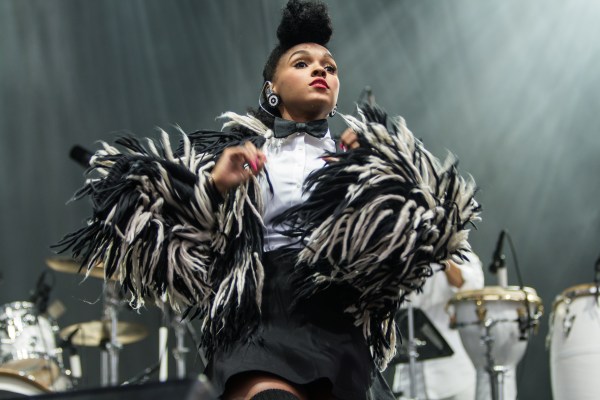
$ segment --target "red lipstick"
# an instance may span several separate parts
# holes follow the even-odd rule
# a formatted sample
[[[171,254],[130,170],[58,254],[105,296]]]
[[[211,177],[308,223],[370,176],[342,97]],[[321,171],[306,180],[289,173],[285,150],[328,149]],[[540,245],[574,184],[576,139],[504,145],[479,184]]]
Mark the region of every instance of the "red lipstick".
[[[315,87],[324,88],[328,89],[329,87],[326,80],[321,78],[317,78],[310,83],[310,86]]]

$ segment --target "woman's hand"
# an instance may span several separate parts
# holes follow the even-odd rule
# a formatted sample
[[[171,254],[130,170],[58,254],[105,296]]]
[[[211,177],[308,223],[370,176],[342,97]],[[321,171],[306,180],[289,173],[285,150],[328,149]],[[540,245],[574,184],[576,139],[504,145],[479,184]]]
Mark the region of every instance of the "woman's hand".
[[[345,151],[349,149],[355,149],[360,147],[357,134],[350,128],[347,128],[340,137],[341,144],[341,148]],[[328,163],[337,162],[340,160],[335,157],[324,157],[322,159]]]
[[[342,133],[341,137],[341,141],[343,146],[347,149],[355,149],[359,147],[360,147],[357,134],[352,130],[352,129],[348,128]]]
[[[212,171],[211,175],[213,183],[219,192],[224,195],[230,190],[249,180],[252,175],[256,176],[263,168],[266,161],[266,156],[250,142],[246,142],[244,145],[231,147],[224,150]]]

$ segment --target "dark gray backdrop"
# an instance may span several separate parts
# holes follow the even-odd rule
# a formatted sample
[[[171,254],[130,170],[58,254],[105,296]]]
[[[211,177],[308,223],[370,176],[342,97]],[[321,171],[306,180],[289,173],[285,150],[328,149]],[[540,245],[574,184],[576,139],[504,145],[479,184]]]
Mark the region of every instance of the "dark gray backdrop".
[[[547,313],[523,363],[519,388],[521,399],[551,399],[548,357],[544,345],[552,299],[568,286],[593,280],[593,262],[600,252],[599,178],[600,166],[599,112],[600,62],[600,3],[591,0],[415,1],[385,0],[357,1],[329,0],[335,28],[332,50],[339,65],[342,83],[339,110],[348,113],[365,84],[372,87],[379,103],[391,113],[404,115],[410,127],[436,155],[443,156],[448,149],[459,156],[463,173],[472,173],[481,188],[478,198],[484,207],[483,220],[470,238],[476,251],[487,266],[500,228],[509,230],[515,243],[525,284],[536,289],[544,301]],[[89,210],[88,203],[64,204],[82,182],[82,169],[67,157],[73,144],[93,148],[97,139],[110,139],[126,130],[141,135],[155,135],[155,126],[168,128],[177,123],[185,130],[220,127],[214,117],[226,110],[242,111],[256,103],[261,83],[260,75],[264,60],[275,42],[274,33],[282,1],[149,1],[0,0],[0,251],[2,279],[0,304],[27,299],[50,254],[49,245],[82,223]],[[85,282],[73,275],[57,274],[52,298],[61,300],[68,310],[58,322],[61,327],[100,317],[99,295],[102,283],[92,279]],[[153,362],[157,356],[156,333],[122,351],[121,377],[127,378]],[[85,387],[98,384],[98,351],[84,350]],[[150,309],[138,314],[123,311],[123,319],[144,323],[154,332],[161,320],[158,311]],[[509,256],[509,281],[516,285],[516,276]],[[343,127],[339,120],[332,125],[338,133]],[[496,283],[486,271],[487,284]]]

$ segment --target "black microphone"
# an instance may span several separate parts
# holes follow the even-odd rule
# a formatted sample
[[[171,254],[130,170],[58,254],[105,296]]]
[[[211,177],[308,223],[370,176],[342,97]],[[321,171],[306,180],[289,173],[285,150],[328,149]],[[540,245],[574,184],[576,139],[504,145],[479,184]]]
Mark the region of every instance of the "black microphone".
[[[33,303],[39,315],[43,314],[47,311],[48,307],[48,303],[50,292],[53,287],[45,283],[46,270],[40,276],[37,281],[36,286],[30,297],[30,302]]]
[[[70,150],[69,157],[80,165],[87,169],[90,167],[90,161],[94,154],[88,150],[78,145],[74,145]]]
[[[69,351],[69,363],[71,370],[71,378],[78,379],[82,377],[82,373],[81,362],[78,352],[72,341],[75,335],[79,332],[81,328],[79,327],[72,332],[64,339],[59,342],[59,347]]]
[[[503,268],[505,265],[505,257],[502,251],[503,244],[506,232],[505,230],[501,230],[493,255],[492,262],[489,267],[489,271],[494,274],[496,274],[499,268]]]

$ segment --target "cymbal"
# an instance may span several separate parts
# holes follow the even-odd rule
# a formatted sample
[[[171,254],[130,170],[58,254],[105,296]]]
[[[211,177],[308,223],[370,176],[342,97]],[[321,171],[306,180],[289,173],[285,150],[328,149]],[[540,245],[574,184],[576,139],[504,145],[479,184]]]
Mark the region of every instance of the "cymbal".
[[[110,341],[110,330],[111,326],[110,321],[89,321],[71,325],[61,330],[60,333],[61,338],[66,339],[77,330],[71,339],[72,343],[76,345],[82,346],[99,347],[103,342]],[[140,324],[128,322],[118,322],[116,335],[117,339],[120,344],[130,344],[141,340],[146,337],[148,333],[146,328]]]
[[[70,258],[52,257],[46,259],[46,264],[52,269],[56,271],[74,274],[80,274],[84,275],[87,273],[87,269],[84,267],[80,269],[80,263]],[[105,273],[103,263],[98,263],[95,267],[90,270],[88,275],[97,278],[104,279]],[[116,280],[116,276],[114,275],[109,279]]]

